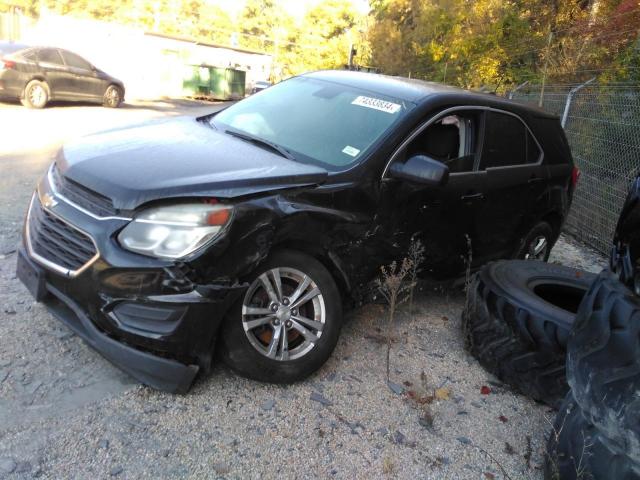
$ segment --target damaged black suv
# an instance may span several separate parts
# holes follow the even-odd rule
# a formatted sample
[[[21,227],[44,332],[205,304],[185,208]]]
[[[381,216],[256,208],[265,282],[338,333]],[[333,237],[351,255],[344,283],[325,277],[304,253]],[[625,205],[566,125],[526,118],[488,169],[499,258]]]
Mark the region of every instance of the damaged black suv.
[[[289,383],[305,377],[326,362],[338,339],[343,307],[361,302],[381,265],[403,257],[412,238],[420,238],[426,249],[425,273],[437,277],[454,277],[463,272],[470,238],[474,266],[506,257],[547,259],[567,214],[577,177],[568,145],[557,117],[496,97],[419,81],[352,72],[317,72],[287,80],[217,113],[196,119],[175,119],[94,134],[65,145],[38,186],[29,206],[17,274],[37,299],[112,362],[150,386],[170,391],[186,391],[199,371],[208,371],[215,351],[237,372],[258,380]]]

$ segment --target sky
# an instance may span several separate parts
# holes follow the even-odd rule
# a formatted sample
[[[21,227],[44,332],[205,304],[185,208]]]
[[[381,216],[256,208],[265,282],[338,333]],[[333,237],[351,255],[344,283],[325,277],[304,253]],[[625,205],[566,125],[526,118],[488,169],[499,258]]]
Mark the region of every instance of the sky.
[[[281,5],[292,15],[297,18],[301,18],[307,9],[321,2],[323,0],[275,0],[275,3]],[[245,0],[207,0],[212,3],[219,5],[229,12],[233,16],[237,15],[245,5]],[[351,0],[351,2],[356,8],[364,13],[368,12],[369,8],[368,0]]]

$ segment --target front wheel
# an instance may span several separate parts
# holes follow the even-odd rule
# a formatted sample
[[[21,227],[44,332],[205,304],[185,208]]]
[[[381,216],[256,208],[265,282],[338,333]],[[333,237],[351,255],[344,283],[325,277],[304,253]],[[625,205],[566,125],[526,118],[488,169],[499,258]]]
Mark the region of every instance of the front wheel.
[[[114,85],[110,85],[105,92],[103,99],[103,106],[111,108],[116,108],[120,106],[122,102],[122,93],[120,88]]]
[[[225,363],[241,375],[256,380],[275,383],[290,383],[304,379],[323,365],[332,353],[340,333],[342,312],[340,296],[334,281],[327,269],[314,258],[294,251],[281,251],[274,254],[247,279],[249,286],[244,296],[231,310],[222,329],[220,352]]]

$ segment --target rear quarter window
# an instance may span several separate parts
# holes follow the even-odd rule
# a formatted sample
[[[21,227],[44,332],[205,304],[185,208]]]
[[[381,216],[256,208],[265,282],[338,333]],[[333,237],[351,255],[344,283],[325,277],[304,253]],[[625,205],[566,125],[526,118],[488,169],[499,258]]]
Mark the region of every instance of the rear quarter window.
[[[533,116],[531,123],[537,138],[540,142],[544,151],[546,164],[567,164],[573,162],[569,145],[559,119],[550,117]]]
[[[37,60],[37,51],[35,50],[30,50],[23,53],[20,53],[20,56],[26,60],[35,61]]]
[[[62,65],[64,64],[59,52],[55,49],[41,49],[38,54],[38,58],[39,62],[54,64],[58,65]]]

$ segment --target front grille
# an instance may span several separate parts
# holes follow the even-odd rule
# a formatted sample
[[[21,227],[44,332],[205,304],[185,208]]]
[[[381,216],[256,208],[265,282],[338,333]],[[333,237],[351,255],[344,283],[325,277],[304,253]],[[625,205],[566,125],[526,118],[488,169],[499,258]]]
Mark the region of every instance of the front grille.
[[[108,198],[93,191],[63,176],[55,163],[52,168],[51,175],[53,186],[56,192],[75,204],[99,217],[105,217],[117,215],[117,211],[114,207],[112,201]]]
[[[33,199],[29,214],[29,242],[32,252],[46,260],[56,265],[72,272],[80,269],[98,254],[96,248],[91,238],[54,215],[43,209],[37,196]]]

